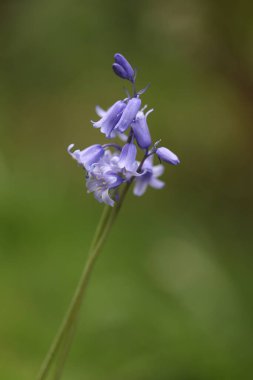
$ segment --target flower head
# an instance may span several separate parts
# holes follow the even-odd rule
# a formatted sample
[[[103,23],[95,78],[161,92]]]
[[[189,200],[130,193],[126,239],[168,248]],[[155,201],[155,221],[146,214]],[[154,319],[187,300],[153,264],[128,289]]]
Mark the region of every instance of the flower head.
[[[92,122],[94,128],[100,129],[106,138],[111,138],[119,137],[124,143],[123,147],[111,141],[103,145],[97,144],[91,146],[83,150],[72,150],[75,145],[71,144],[68,149],[69,154],[86,170],[86,185],[88,193],[93,193],[95,198],[100,202],[113,206],[115,202],[121,199],[119,189],[124,183],[134,184],[134,195],[140,196],[144,194],[148,186],[161,190],[165,183],[159,179],[164,170],[164,165],[153,165],[154,156],[160,160],[175,165],[179,163],[178,157],[168,149],[164,147],[158,148],[159,141],[152,146],[152,141],[147,121],[147,117],[153,110],[144,113],[146,106],[141,109],[141,97],[149,87],[149,85],[137,92],[135,82],[136,73],[130,64],[123,55],[117,53],[114,57],[115,61],[113,65],[113,70],[120,78],[129,80],[132,84],[132,88],[133,92],[132,96],[127,92],[128,98],[116,101],[107,111],[98,106],[96,108],[96,112],[100,118],[97,122]],[[142,154],[142,158],[141,162],[136,161],[138,145]]]

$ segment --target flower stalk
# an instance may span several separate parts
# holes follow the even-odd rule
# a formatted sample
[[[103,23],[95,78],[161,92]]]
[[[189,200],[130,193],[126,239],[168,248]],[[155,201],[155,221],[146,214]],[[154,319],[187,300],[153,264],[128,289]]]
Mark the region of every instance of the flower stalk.
[[[123,147],[113,142],[102,145],[96,144],[82,150],[73,150],[74,144],[69,145],[68,152],[85,171],[87,193],[93,193],[96,200],[106,204],[89,250],[88,257],[78,284],[66,314],[42,365],[36,380],[46,380],[55,358],[59,359],[55,368],[54,379],[59,380],[72,342],[79,313],[87,286],[96,261],[108,236],[112,226],[121,208],[132,182],[134,186],[133,193],[137,196],[142,196],[149,186],[159,190],[164,186],[164,182],[157,178],[163,173],[164,168],[161,161],[175,165],[179,164],[179,159],[173,152],[164,147],[157,148],[159,142],[152,145],[152,140],[147,121],[147,116],[153,109],[144,114],[145,106],[141,109],[142,102],[140,98],[148,89],[149,85],[142,90],[136,91],[136,72],[123,55],[117,53],[114,57],[113,71],[117,76],[130,82],[133,88],[133,95],[117,101],[105,111],[99,107],[95,107],[100,120],[92,123],[93,127],[100,129],[107,139],[118,137],[125,143]],[[143,155],[141,162],[137,161],[137,147],[139,147]],[[154,155],[159,159],[161,165],[153,165]]]
[[[112,226],[118,214],[132,181],[129,181],[125,186],[122,192],[120,202],[113,208],[105,204],[105,206],[93,239],[84,269],[69,307],[61,325],[44,360],[36,380],[45,380],[58,353],[62,349],[66,354],[68,351],[72,341],[67,339],[67,345],[64,346],[65,337],[70,333],[77,320],[82,303],[85,291],[87,287],[95,263],[108,236]],[[67,355],[63,355],[62,361],[59,365],[63,367]],[[59,379],[59,373],[55,379]],[[58,369],[56,368],[56,374],[58,373]]]

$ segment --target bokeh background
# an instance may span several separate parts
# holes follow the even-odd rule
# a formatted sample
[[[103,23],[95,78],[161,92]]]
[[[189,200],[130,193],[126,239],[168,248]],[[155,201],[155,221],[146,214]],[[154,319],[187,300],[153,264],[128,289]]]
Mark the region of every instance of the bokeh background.
[[[123,82],[110,70],[114,52],[122,52],[138,70],[138,89],[143,88],[149,81],[153,85],[143,97],[143,102],[156,109],[148,119],[153,137],[176,152],[182,160],[179,167],[167,166],[164,178],[168,186],[162,191],[149,190],[141,199],[129,195],[94,272],[84,305],[75,341],[63,378],[67,380],[175,380],[252,379],[253,301],[252,167],[253,161],[253,52],[252,47],[253,37],[252,6],[250,1],[205,0],[90,1],[70,0],[8,0],[0,2],[0,129],[1,133],[0,172],[1,273],[0,278],[0,378],[4,380],[22,380],[33,379],[66,309],[85,261],[89,244],[103,207],[86,193],[82,171],[66,153],[66,148],[71,142],[82,148],[91,144],[104,141],[99,132],[91,127],[90,120],[96,119],[94,108],[97,103],[106,108],[123,96]]]

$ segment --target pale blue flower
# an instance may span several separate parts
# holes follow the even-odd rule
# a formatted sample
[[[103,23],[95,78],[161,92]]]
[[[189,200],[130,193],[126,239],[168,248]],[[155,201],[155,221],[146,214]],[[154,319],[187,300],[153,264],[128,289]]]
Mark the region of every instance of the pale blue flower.
[[[115,102],[107,111],[98,106],[96,107],[96,111],[100,119],[92,123],[95,128],[99,128],[102,133],[108,138],[113,138],[118,137],[126,143],[122,146],[114,142],[110,142],[102,145],[98,144],[93,145],[83,150],[73,150],[74,145],[72,143],[68,149],[69,154],[86,170],[86,185],[88,193],[93,193],[95,198],[100,202],[113,206],[116,200],[118,201],[121,193],[118,189],[126,182],[129,184],[133,183],[135,196],[142,196],[149,186],[160,190],[164,186],[164,182],[159,179],[165,169],[163,165],[153,165],[153,160],[155,155],[162,161],[175,165],[179,164],[179,160],[177,156],[167,148],[163,147],[158,148],[159,141],[152,146],[152,141],[147,121],[147,117],[153,110],[144,113],[146,106],[141,109],[141,101],[140,96],[144,94],[149,85],[141,90],[137,91],[135,84],[136,73],[125,57],[118,53],[114,55],[115,61],[113,65],[113,70],[120,78],[128,80],[132,82],[132,96],[127,92],[127,98]],[[141,149],[142,157],[140,162],[136,161],[138,145]]]
[[[131,125],[134,133],[135,138],[140,148],[145,149],[149,148],[152,143],[151,137],[147,123],[147,117],[153,110],[154,109],[149,110],[145,115],[143,111],[146,107],[146,105],[143,109],[138,112],[134,121],[133,121]]]
[[[81,165],[87,170],[89,170],[91,166],[92,165],[100,160],[103,156],[105,152],[104,148],[101,145],[97,144],[91,146],[83,150],[75,150],[73,153],[72,150],[75,144],[71,144],[68,148],[68,153]]]
[[[128,143],[123,146],[119,159],[118,164],[118,165],[120,169],[124,169],[125,170],[125,174],[127,173],[133,175],[138,175],[137,170],[138,166],[138,162],[136,160],[137,151],[136,146],[132,143]]]
[[[122,141],[126,142],[128,138],[126,134],[116,131],[118,130],[113,129],[110,134],[110,138],[112,138],[119,137]],[[95,108],[95,110],[98,116],[100,116],[102,119],[105,116],[108,111],[104,110],[104,109],[97,105]]]
[[[99,121],[95,122],[92,121],[93,126],[96,128],[100,128],[101,132],[105,134],[107,138],[112,138],[111,134],[117,124],[121,118],[123,112],[126,107],[126,103],[123,101],[119,100],[110,107],[102,117]]]

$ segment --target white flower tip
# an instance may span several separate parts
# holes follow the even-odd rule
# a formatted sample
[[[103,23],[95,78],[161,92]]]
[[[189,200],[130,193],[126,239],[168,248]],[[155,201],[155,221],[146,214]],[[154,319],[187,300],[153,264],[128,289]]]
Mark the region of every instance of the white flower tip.
[[[71,150],[73,149],[74,145],[75,144],[70,144],[67,149],[68,153],[71,154],[72,154]]]

